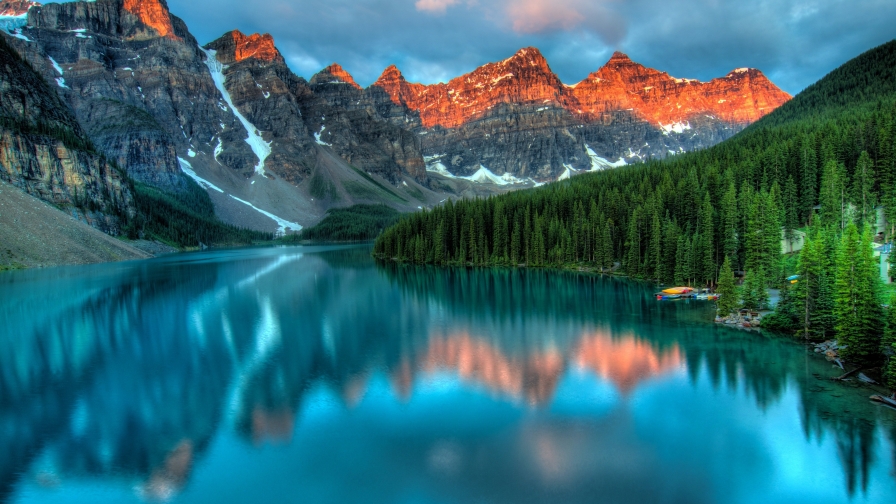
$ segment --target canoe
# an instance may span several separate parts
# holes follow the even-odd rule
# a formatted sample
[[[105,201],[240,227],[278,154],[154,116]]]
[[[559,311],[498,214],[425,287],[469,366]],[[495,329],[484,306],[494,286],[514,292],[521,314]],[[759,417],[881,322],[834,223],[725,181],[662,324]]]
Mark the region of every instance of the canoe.
[[[660,293],[656,294],[656,299],[659,300],[673,300],[681,298],[681,294],[671,294]]]
[[[667,289],[661,291],[665,294],[672,295],[679,295],[691,293],[694,289],[687,287],[676,287]]]

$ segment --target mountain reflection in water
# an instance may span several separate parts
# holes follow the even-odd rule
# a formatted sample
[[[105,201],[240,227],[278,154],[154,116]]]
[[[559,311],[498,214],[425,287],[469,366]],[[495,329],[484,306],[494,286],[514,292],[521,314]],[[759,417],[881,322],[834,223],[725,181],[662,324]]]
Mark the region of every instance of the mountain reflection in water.
[[[893,412],[867,403],[868,390],[829,382],[830,365],[788,340],[702,325],[712,307],[708,304],[656,303],[649,286],[607,278],[559,272],[432,268],[374,264],[365,247],[313,247],[223,251],[167,257],[151,261],[0,275],[0,467],[0,502],[108,501],[325,502],[502,502],[593,501],[597,495],[614,502],[786,501],[797,495],[838,503],[854,495],[869,502],[887,502],[896,493]]]

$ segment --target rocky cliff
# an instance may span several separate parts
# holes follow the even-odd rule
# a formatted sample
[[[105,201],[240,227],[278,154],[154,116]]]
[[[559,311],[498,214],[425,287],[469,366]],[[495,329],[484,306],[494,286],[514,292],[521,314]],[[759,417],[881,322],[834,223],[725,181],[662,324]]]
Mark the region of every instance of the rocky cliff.
[[[58,83],[58,91],[72,107],[80,121],[101,147],[137,180],[176,191],[184,184],[177,157],[197,156],[201,152],[210,157],[219,139],[225,148],[221,154],[237,170],[253,166],[252,152],[243,141],[245,135],[240,124],[224,104],[204,62],[204,55],[182,21],[170,14],[163,0],[100,0],[96,2],[50,4],[30,10],[25,36],[33,40],[16,42],[34,67]]]
[[[707,83],[679,78],[639,65],[621,53],[615,53],[606,65],[575,86],[561,83],[537,48],[524,48],[508,59],[486,65],[446,83],[423,85],[408,82],[394,65],[388,68],[366,93],[385,120],[412,125],[423,140],[423,148],[432,169],[459,175],[473,175],[485,167],[494,173],[548,180],[568,176],[578,171],[599,169],[709,146],[727,138],[787,101],[791,97],[773,85],[758,69],[741,69]]]
[[[126,177],[97,151],[66,104],[61,101],[55,92],[7,43],[7,35],[0,35],[0,168],[0,178],[32,195],[54,204],[102,230],[114,234],[135,214],[133,199]]]

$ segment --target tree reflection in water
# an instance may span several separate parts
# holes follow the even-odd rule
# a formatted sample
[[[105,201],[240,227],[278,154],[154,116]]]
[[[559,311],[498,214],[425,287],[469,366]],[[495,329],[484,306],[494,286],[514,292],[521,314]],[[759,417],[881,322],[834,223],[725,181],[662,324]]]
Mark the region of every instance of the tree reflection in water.
[[[560,272],[470,269],[441,269],[372,263],[365,248],[217,251],[137,263],[0,275],[0,396],[0,501],[11,499],[23,474],[48,487],[74,479],[114,480],[134,484],[143,499],[168,500],[182,490],[221,429],[232,429],[249,445],[290,444],[302,424],[302,412],[310,390],[324,383],[350,410],[362,401],[374,376],[386,376],[398,401],[412,402],[416,391],[441,375],[453,376],[467,387],[522,408],[551,409],[566,376],[589,375],[612,386],[622,398],[609,414],[594,425],[603,425],[599,442],[610,448],[620,441],[606,435],[633,428],[627,401],[646,381],[682,374],[696,387],[704,375],[716,391],[746,391],[761,410],[773,408],[791,388],[797,390],[806,440],[835,437],[849,495],[867,488],[880,426],[896,437],[892,414],[863,400],[870,392],[827,381],[831,366],[787,339],[702,325],[711,306],[655,302],[649,286],[614,279]],[[571,455],[574,447],[595,441],[593,427],[556,421],[530,431],[521,426],[520,456],[545,484],[569,485],[616,464],[652,464],[643,449]],[[441,441],[426,456],[428,470],[453,478],[483,479],[462,462],[465,453],[480,449],[460,441]],[[499,480],[498,466],[479,469]]]

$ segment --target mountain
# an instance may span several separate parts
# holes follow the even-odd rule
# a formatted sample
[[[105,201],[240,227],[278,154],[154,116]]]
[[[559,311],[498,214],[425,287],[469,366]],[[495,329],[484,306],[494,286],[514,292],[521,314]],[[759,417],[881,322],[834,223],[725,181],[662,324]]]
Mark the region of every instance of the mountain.
[[[4,40],[0,38],[0,108],[0,179],[73,215],[110,234],[119,234],[136,213],[135,203],[126,177],[96,149],[77,120],[55,92]]]
[[[372,99],[384,110],[383,96],[404,113],[383,113],[393,120],[411,125],[422,138],[424,153],[432,162],[429,168],[467,176],[486,166],[496,174],[508,173],[519,178],[531,177],[544,181],[575,171],[599,169],[706,147],[724,140],[789,100],[790,96],[776,87],[757,69],[737,69],[724,77],[704,83],[691,79],[682,79],[642,66],[617,51],[605,66],[573,86],[561,83],[537,48],[525,48],[504,61],[488,64],[448,82],[425,86],[407,82],[396,66],[389,67],[371,87],[383,91]]]
[[[705,84],[669,77],[617,55],[604,68],[575,87],[561,83],[537,49],[526,48],[503,62],[489,64],[445,84],[426,86],[407,82],[396,67],[389,67],[374,85],[362,89],[345,69],[333,63],[307,81],[291,72],[271,35],[232,31],[205,45],[199,45],[182,20],[171,14],[165,0],[104,0],[50,4],[2,0],[1,36],[49,85],[100,156],[123,170],[143,197],[194,207],[196,219],[216,217],[235,226],[273,232],[291,232],[320,222],[331,208],[384,203],[402,212],[430,208],[448,199],[491,195],[648,158],[714,145],[787,98],[757,71],[738,72]],[[178,225],[177,239],[189,239],[185,227]],[[652,88],[637,100],[630,90]],[[160,218],[150,203],[137,206]],[[198,197],[193,181],[209,194]]]

